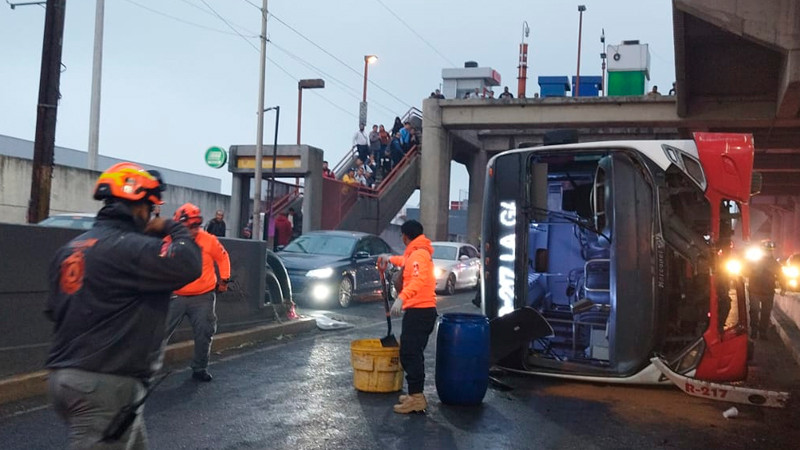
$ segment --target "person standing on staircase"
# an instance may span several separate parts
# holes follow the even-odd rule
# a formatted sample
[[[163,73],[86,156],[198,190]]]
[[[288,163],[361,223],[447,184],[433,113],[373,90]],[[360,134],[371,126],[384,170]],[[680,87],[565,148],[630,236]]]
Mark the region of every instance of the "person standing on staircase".
[[[358,157],[362,162],[366,162],[369,152],[369,140],[367,135],[364,130],[366,125],[360,123],[359,127],[359,131],[356,132],[353,137],[353,145],[352,149],[356,149]]]
[[[372,125],[372,131],[368,134],[369,144],[369,155],[379,159],[380,156],[380,147],[381,145],[380,136],[377,125]]]

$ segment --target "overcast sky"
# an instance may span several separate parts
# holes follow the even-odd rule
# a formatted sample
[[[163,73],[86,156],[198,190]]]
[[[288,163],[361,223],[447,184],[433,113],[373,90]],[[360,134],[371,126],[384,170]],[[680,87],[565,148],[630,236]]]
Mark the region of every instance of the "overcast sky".
[[[496,1],[456,0],[315,0],[293,1],[270,0],[266,82],[266,106],[281,105],[279,144],[294,144],[297,135],[297,79],[324,78],[326,89],[304,92],[302,142],[323,149],[332,166],[348,151],[357,125],[363,78],[363,59],[365,54],[377,54],[380,61],[370,66],[368,92],[369,122],[391,126],[394,116],[401,116],[412,106],[420,108],[422,100],[441,84],[441,68],[461,66],[471,59],[500,72],[504,84],[516,92],[517,61],[523,21],[530,25],[528,96],[539,90],[535,78],[541,75],[573,75],[577,65],[578,3],[561,0]],[[106,0],[101,113],[99,150],[101,154],[221,178],[223,192],[230,193],[230,177],[226,169],[209,169],[202,158],[207,147],[255,143],[259,64],[260,0]],[[600,75],[600,32],[604,27],[607,45],[634,38],[651,45],[651,81],[665,94],[674,78],[671,1],[667,0],[584,0],[581,74]],[[45,9],[39,6],[20,6],[13,10],[4,4],[0,10],[0,134],[34,140]],[[87,149],[88,137],[95,4],[94,0],[67,0],[61,86],[56,145],[83,150]],[[466,169],[454,163],[451,200],[468,187]],[[265,118],[265,142],[272,143],[275,116],[268,112]]]

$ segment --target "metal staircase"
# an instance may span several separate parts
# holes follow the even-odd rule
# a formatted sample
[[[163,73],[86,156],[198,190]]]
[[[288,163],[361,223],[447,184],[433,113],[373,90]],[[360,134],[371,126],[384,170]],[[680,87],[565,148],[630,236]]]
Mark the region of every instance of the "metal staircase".
[[[362,188],[358,190],[356,200],[348,210],[343,212],[341,219],[335,229],[367,232],[379,235],[402,208],[408,199],[419,186],[421,162],[419,147],[413,147],[386,178],[382,180],[377,189]]]
[[[415,190],[419,188],[420,167],[420,146],[414,146],[385,178],[376,177],[377,188],[352,187],[338,181],[355,163],[357,156],[356,151],[349,151],[333,169],[338,180],[322,180],[325,200],[323,207],[323,229],[332,229],[358,231],[380,234],[403,207]],[[402,123],[408,121],[415,129],[420,143],[422,132],[422,113],[419,109],[411,107],[401,118]]]

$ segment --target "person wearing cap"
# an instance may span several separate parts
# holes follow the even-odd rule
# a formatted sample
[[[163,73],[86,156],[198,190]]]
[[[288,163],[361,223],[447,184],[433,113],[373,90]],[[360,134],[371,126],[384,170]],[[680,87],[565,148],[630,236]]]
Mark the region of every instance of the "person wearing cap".
[[[186,228],[180,223],[150,216],[154,206],[163,204],[162,196],[165,186],[158,172],[145,170],[136,164],[126,162],[116,164],[101,174],[95,184],[94,199],[104,201],[93,228],[75,238],[57,251],[50,266],[49,292],[44,314],[56,324],[46,365],[51,372],[48,378],[48,393],[55,411],[70,427],[69,444],[73,449],[106,446],[113,448],[143,448],[148,446],[141,405],[134,411],[134,420],[115,442],[102,442],[104,432],[121,409],[142,399],[146,391],[145,386],[160,367],[160,353],[171,292],[201,275],[202,260],[201,252]]]
[[[343,182],[349,185],[353,186],[357,186],[358,182],[355,178],[355,170],[353,167],[349,168],[347,173],[343,176],[342,181]]]
[[[176,210],[173,220],[186,226],[193,238],[202,251],[202,273],[198,278],[176,290],[170,303],[165,344],[186,316],[190,321],[194,337],[194,354],[191,364],[193,380],[208,382],[214,378],[207,370],[213,336],[216,331],[217,318],[215,312],[216,291],[225,292],[231,276],[230,261],[226,250],[217,237],[201,229],[203,220],[200,208],[191,203],[186,203]],[[219,270],[219,280],[215,273]]]
[[[424,352],[430,335],[433,330],[437,317],[435,288],[436,282],[432,258],[433,248],[430,241],[423,233],[423,227],[417,220],[407,220],[401,227],[401,236],[406,249],[403,255],[379,255],[378,260],[378,267],[384,266],[388,262],[397,267],[402,267],[402,288],[391,308],[391,314],[395,316],[403,315],[400,348],[400,362],[406,374],[408,394],[399,396],[400,403],[393,407],[394,412],[403,414],[424,412],[427,408],[427,402],[423,392],[425,379]]]

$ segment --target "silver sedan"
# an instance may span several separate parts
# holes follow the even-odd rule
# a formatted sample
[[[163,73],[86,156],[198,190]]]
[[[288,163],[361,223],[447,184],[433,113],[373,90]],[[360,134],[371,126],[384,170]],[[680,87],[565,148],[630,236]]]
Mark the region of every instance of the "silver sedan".
[[[476,248],[470,244],[449,242],[432,242],[434,251],[433,255],[434,271],[436,279],[436,290],[452,296],[456,289],[477,287],[480,279],[481,267],[480,256]]]

